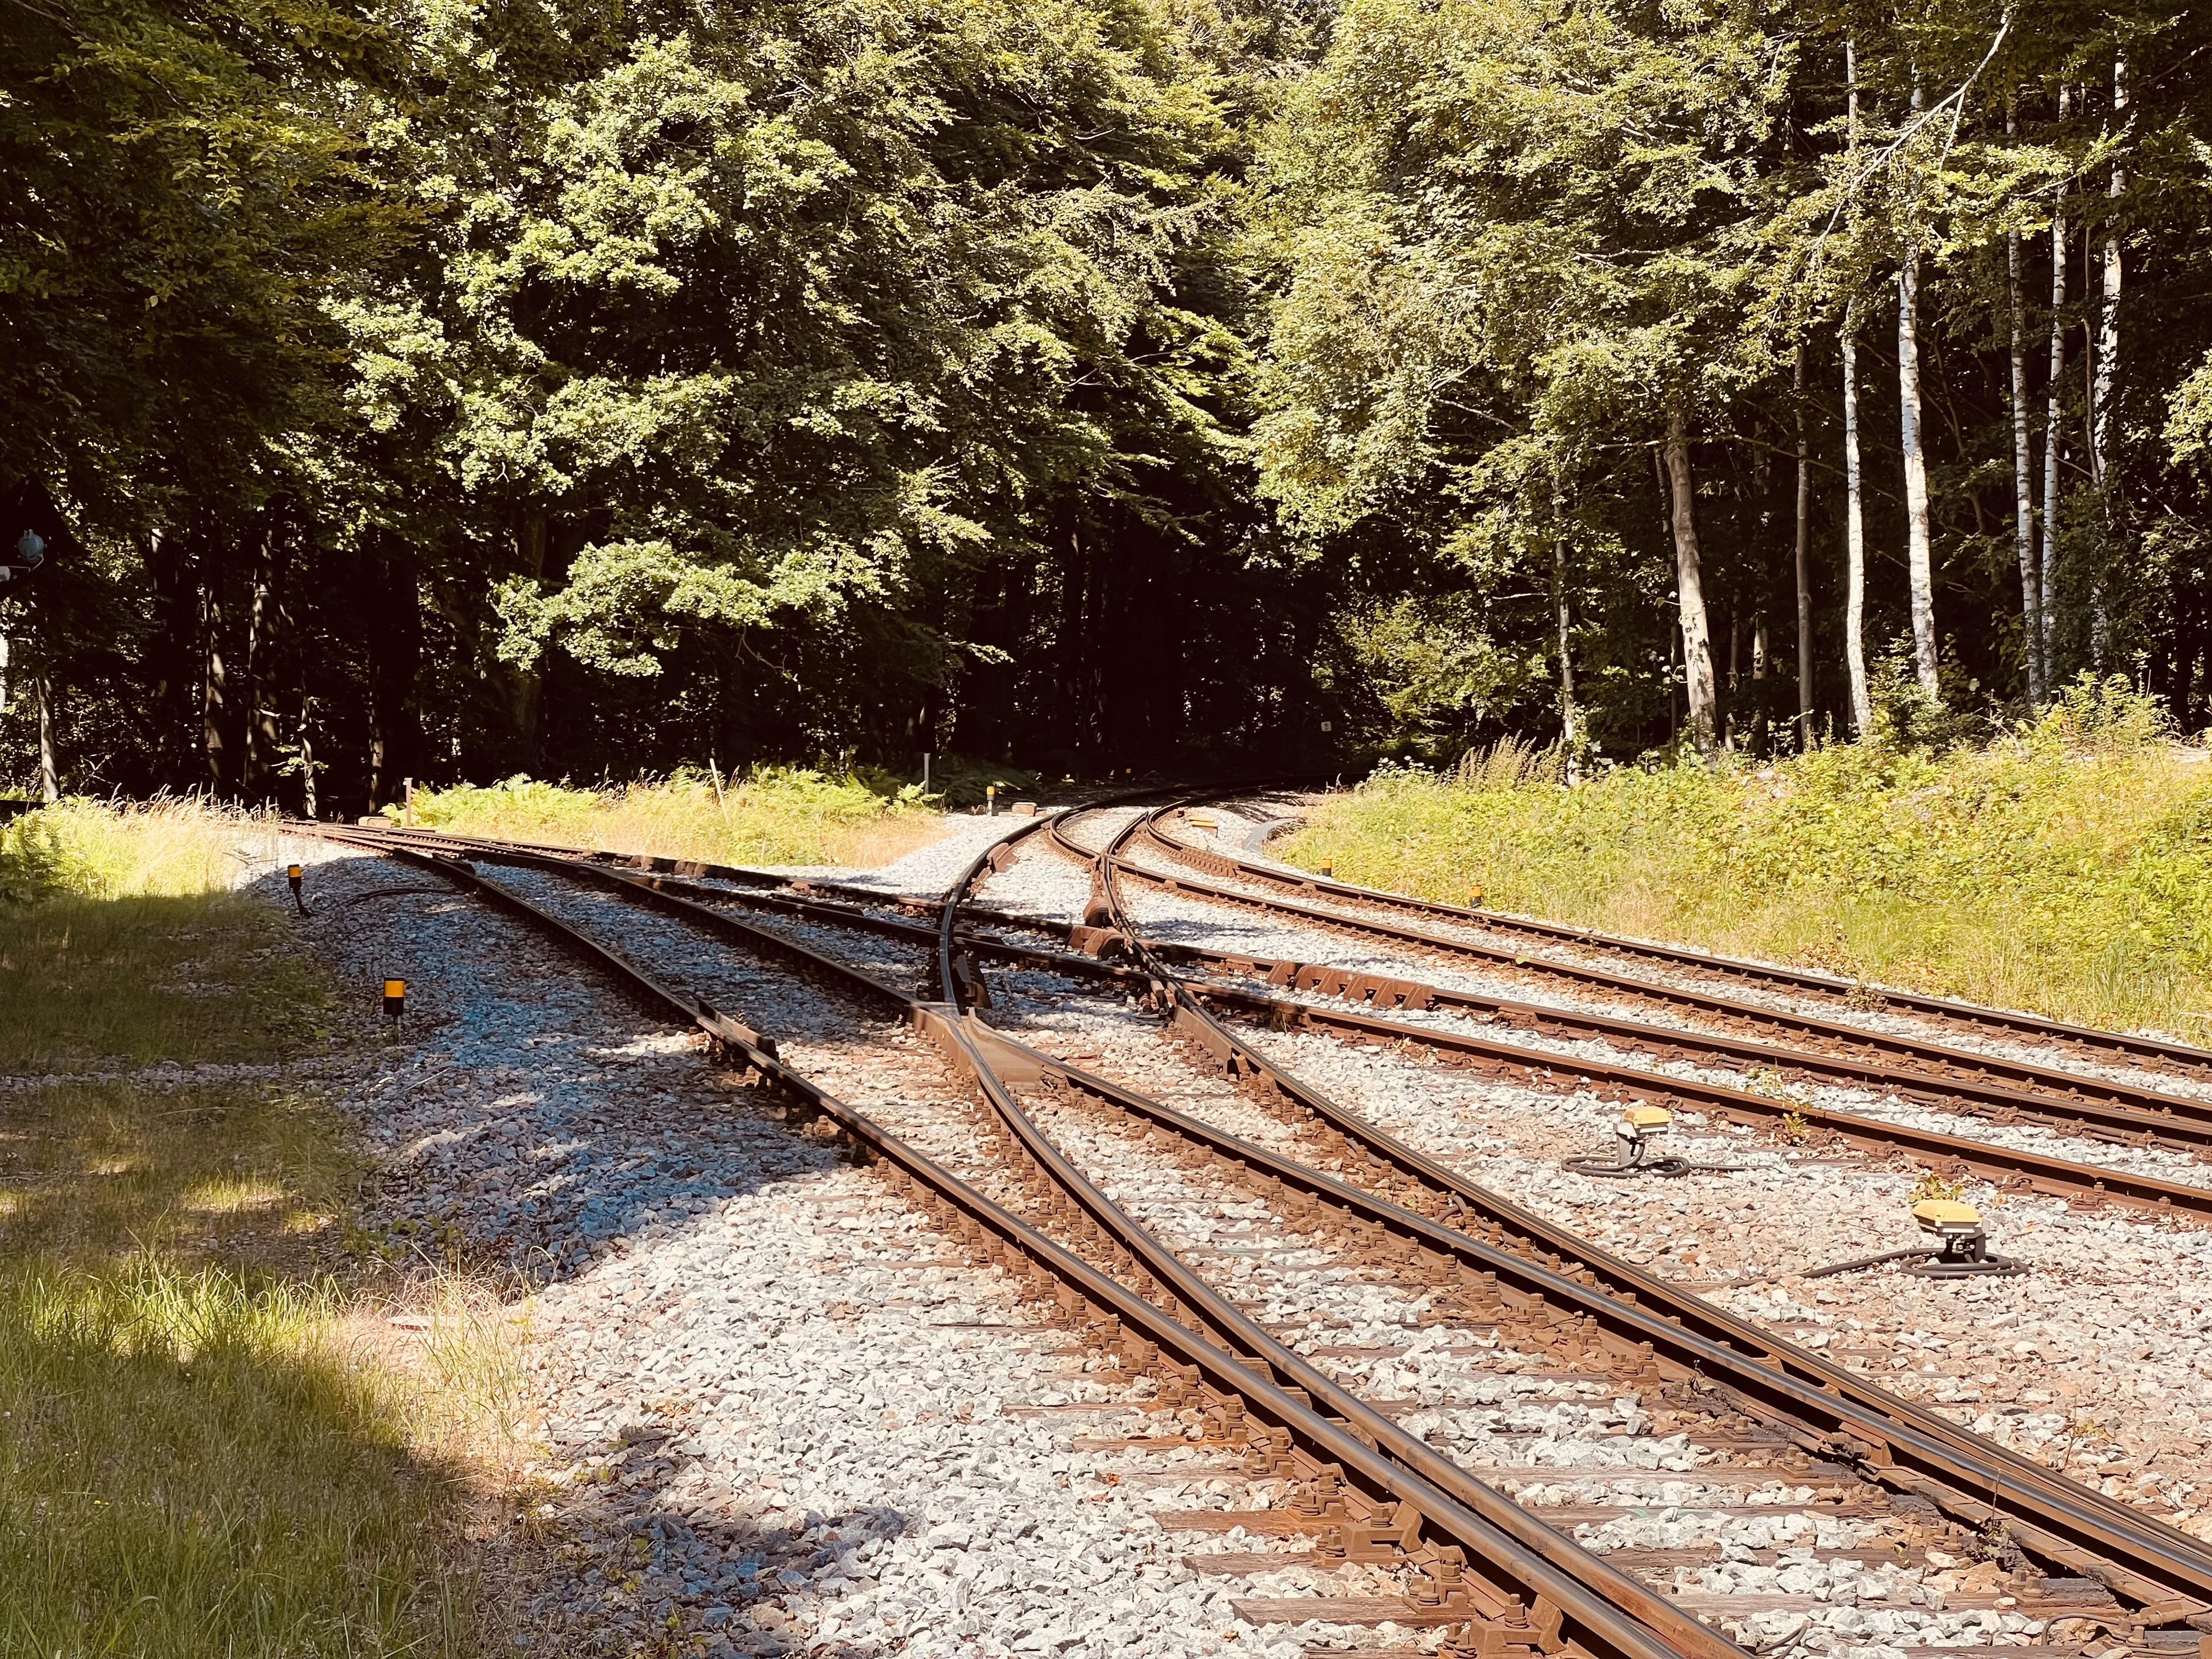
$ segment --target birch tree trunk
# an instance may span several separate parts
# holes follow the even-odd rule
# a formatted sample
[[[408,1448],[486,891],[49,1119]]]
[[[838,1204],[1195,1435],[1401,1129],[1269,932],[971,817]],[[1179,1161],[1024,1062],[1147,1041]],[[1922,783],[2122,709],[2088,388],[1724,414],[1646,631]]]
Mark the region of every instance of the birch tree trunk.
[[[1813,624],[1809,573],[1809,462],[1804,404],[1805,350],[1802,342],[1796,350],[1792,384],[1799,397],[1796,413],[1796,462],[1795,513],[1795,563],[1798,664],[1798,740],[1801,751],[1810,747],[1814,714]]]
[[[1688,453],[1686,415],[1679,406],[1669,410],[1664,456],[1671,492],[1671,523],[1677,568],[1680,629],[1683,647],[1685,683],[1692,738],[1702,757],[1715,757],[1717,698],[1706,611],[1702,589],[1701,559],[1694,519],[1694,493]]]
[[[1579,751],[1581,738],[1575,693],[1570,640],[1571,611],[1565,584],[1565,544],[1564,539],[1554,539],[1553,584],[1556,616],[1560,685],[1561,740],[1565,781],[1571,787],[1580,782]]]
[[[2055,617],[2061,592],[2061,568],[2057,542],[2060,516],[2060,465],[2063,432],[2063,392],[2065,362],[2064,307],[2067,297],[2067,232],[2062,199],[2051,222],[2051,312],[2045,428],[2041,551],[2042,654],[2046,686],[2055,689],[2058,673],[2055,635]],[[2069,91],[2061,85],[2057,108],[2062,123],[2069,111]]]
[[[1932,562],[1917,340],[1918,252],[1914,249],[1907,251],[1899,273],[1898,347],[1901,438],[1908,538],[1908,583],[1917,676],[1921,688],[1932,697],[1939,693],[1939,684],[1932,586]]]
[[[317,766],[312,744],[310,700],[303,688],[301,695],[297,734],[302,781],[303,816],[312,822],[319,817],[319,797],[316,779]]]
[[[2107,483],[2110,462],[2111,403],[2113,395],[2119,343],[2118,310],[2122,284],[2122,253],[2116,216],[2107,216],[2103,249],[2101,301],[2092,397],[2092,467],[2094,481],[2102,489]],[[2116,55],[2113,71],[2112,117],[2117,125],[2128,105],[2124,58]],[[2124,195],[2124,173],[2118,162],[2114,163],[2108,194],[2115,203]]]
[[[2102,672],[2109,658],[2109,607],[2105,574],[2111,558],[2118,555],[2120,514],[2112,470],[2112,430],[2120,341],[2118,313],[2123,280],[2123,258],[2117,211],[2107,215],[2102,253],[2102,289],[2093,397],[2093,472],[2100,492],[2108,542],[2106,561],[2101,561],[2093,587],[2091,641],[2093,664]],[[2112,117],[2115,127],[2123,120],[2128,100],[2124,55],[2116,53],[2113,69]],[[2116,204],[2124,193],[2125,180],[2122,165],[2114,162],[2108,194]]]
[[[1856,376],[1856,301],[1847,306],[1840,337],[1844,385],[1843,401],[1846,503],[1846,568],[1844,621],[1844,652],[1855,736],[1864,737],[1871,726],[1872,712],[1863,646],[1865,550]]]
[[[2040,572],[2036,556],[2031,441],[2029,430],[2025,311],[2021,284],[2021,251],[2018,232],[2009,232],[2007,240],[2012,417],[2014,455],[2016,550],[2022,587],[2023,645],[2028,700],[2032,708],[2040,708],[2046,696],[2042,653]],[[2008,112],[2008,133],[2014,130],[2014,117]]]

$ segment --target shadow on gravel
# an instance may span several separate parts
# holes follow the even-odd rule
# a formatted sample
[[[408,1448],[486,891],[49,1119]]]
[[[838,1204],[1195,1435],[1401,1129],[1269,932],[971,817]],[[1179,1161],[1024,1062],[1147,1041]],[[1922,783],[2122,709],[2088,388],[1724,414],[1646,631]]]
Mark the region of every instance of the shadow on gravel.
[[[658,1509],[649,1504],[589,1515],[597,1535],[584,1547],[581,1570],[532,1609],[538,1652],[568,1651],[560,1627],[580,1614],[599,1632],[617,1632],[635,1642],[672,1644],[671,1650],[726,1659],[729,1654],[775,1655],[798,1650],[837,1656],[852,1650],[834,1634],[824,1643],[817,1632],[837,1615],[841,1596],[873,1584],[862,1555],[872,1543],[894,1540],[919,1527],[915,1518],[884,1506],[823,1515],[810,1512],[793,1525],[759,1516],[720,1516]],[[807,1593],[799,1613],[786,1610],[802,1587]],[[647,1468],[656,1462],[649,1448],[641,1448]]]
[[[409,1170],[407,1210],[383,1217],[384,1248],[397,1267],[495,1268],[521,1288],[574,1278],[625,1240],[638,1245],[710,1218],[726,1200],[834,1166],[834,1155],[750,1108],[753,1093],[726,1075],[720,1101],[702,1103],[714,1075],[696,1037],[523,924],[427,874],[364,858],[311,870],[307,898],[315,915],[295,924],[349,957],[334,1022],[372,1060],[375,1073],[353,1106]],[[404,1022],[396,1035],[382,1024],[382,977],[387,974],[410,981]],[[286,879],[280,871],[255,881],[248,890],[290,910]],[[342,942],[326,935],[359,926],[374,931]]]

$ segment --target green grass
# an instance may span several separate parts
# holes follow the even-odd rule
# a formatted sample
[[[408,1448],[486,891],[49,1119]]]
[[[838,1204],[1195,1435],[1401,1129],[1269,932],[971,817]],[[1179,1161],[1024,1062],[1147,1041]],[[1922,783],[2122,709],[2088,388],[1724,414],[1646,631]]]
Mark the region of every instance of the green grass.
[[[228,1081],[156,1089],[127,1078],[76,1078],[0,1094],[0,1656],[454,1656],[478,1650],[484,1622],[477,1583],[457,1541],[468,1481],[466,1372],[494,1351],[466,1322],[452,1322],[425,1365],[397,1365],[362,1333],[383,1328],[331,1273],[362,1170],[333,1112],[290,1085]],[[0,1073],[40,1075],[116,1061],[281,1060],[300,1053],[330,994],[314,964],[285,941],[281,915],[224,891],[244,822],[186,808],[135,815],[79,804],[20,822],[0,848]]]
[[[495,785],[416,790],[413,820],[418,826],[623,853],[652,853],[720,863],[875,865],[930,843],[943,834],[941,816],[911,787],[884,778],[833,778],[813,771],[775,769],[720,781],[687,771],[668,780],[602,791],[580,789],[518,777]]]
[[[1620,933],[1769,957],[2108,1027],[2158,1029],[2197,1042],[2212,1042],[2212,766],[2203,749],[2174,743],[2124,684],[2081,684],[2040,720],[1980,747],[1942,750],[1906,741],[1890,727],[1871,740],[1767,764],[1619,769],[1567,789],[1543,758],[1509,748],[1447,774],[1388,768],[1358,789],[1330,797],[1279,853],[1308,867],[1331,860],[1340,878],[1462,903],[1479,887],[1491,906]]]
[[[296,1050],[326,1014],[329,992],[319,974],[285,939],[283,917],[262,903],[223,893],[96,900],[67,894],[33,903],[0,904],[0,1072],[21,1074],[136,1067],[169,1059],[183,1064],[269,1060]]]

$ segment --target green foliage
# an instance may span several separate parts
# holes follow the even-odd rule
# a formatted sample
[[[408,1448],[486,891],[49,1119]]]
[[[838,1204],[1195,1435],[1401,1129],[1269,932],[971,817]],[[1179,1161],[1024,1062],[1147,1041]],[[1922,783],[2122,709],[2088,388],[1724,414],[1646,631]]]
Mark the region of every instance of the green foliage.
[[[775,0],[731,14],[650,0],[64,0],[23,6],[0,49],[0,315],[17,348],[1,366],[0,486],[35,477],[57,490],[91,549],[0,610],[14,677],[0,702],[0,775],[29,782],[40,736],[29,669],[70,789],[208,789],[219,798],[371,811],[414,780],[613,775],[842,754],[903,772],[921,750],[1023,757],[1050,774],[1297,763],[1303,750],[1424,755],[1563,730],[1563,657],[1573,659],[1577,757],[1663,754],[1683,740],[1673,535],[1653,445],[1680,423],[1724,706],[1740,745],[1772,753],[1850,726],[1841,675],[1840,337],[1859,341],[1869,641],[1905,623],[1900,396],[1889,347],[1902,267],[1917,270],[1942,707],[1885,688],[1900,741],[1955,740],[2025,712],[2010,360],[2021,349],[2033,463],[2054,452],[2053,678],[2134,667],[2192,730],[2212,718],[2212,472],[2206,470],[2205,20],[1949,1],[1922,8],[1376,0],[1297,13],[1273,0]],[[1813,718],[1797,726],[1794,460],[1803,443]],[[2112,348],[2083,276],[2126,274]],[[2047,233],[2063,217],[2067,297],[2051,302]]]
[[[2073,684],[2046,713],[1984,747],[1938,750],[1886,738],[1751,768],[1619,769],[1573,789],[1540,777],[1500,784],[1488,768],[1471,769],[1475,780],[1395,768],[1328,805],[1284,852],[1302,864],[1330,858],[1344,878],[1455,900],[1479,884],[1496,908],[1815,965],[2098,1024],[2152,1024],[2200,1038],[2212,1029],[2212,928],[2202,897],[2212,886],[2212,769],[2203,750],[2171,744],[2162,709],[2119,680]]]

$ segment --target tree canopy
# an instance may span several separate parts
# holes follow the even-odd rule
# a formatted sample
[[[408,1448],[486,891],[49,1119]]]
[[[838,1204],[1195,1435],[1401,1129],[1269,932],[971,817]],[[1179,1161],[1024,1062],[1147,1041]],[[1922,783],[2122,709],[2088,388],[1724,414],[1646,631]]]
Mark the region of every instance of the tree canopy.
[[[2191,726],[2212,720],[2211,334],[2202,293],[2210,34],[2179,8],[1409,0],[766,0],[734,8],[672,0],[17,0],[4,35],[0,489],[42,493],[69,525],[68,556],[0,599],[0,779],[19,787],[182,789],[351,811],[393,798],[404,777],[603,775],[836,753],[907,769],[927,750],[1077,769],[1314,763],[1347,749],[1443,757],[1505,732],[1565,741],[1581,763],[1685,744],[1768,751],[1852,733],[1875,689],[1914,682],[1931,720],[1998,719],[2087,672],[2136,678]]]

